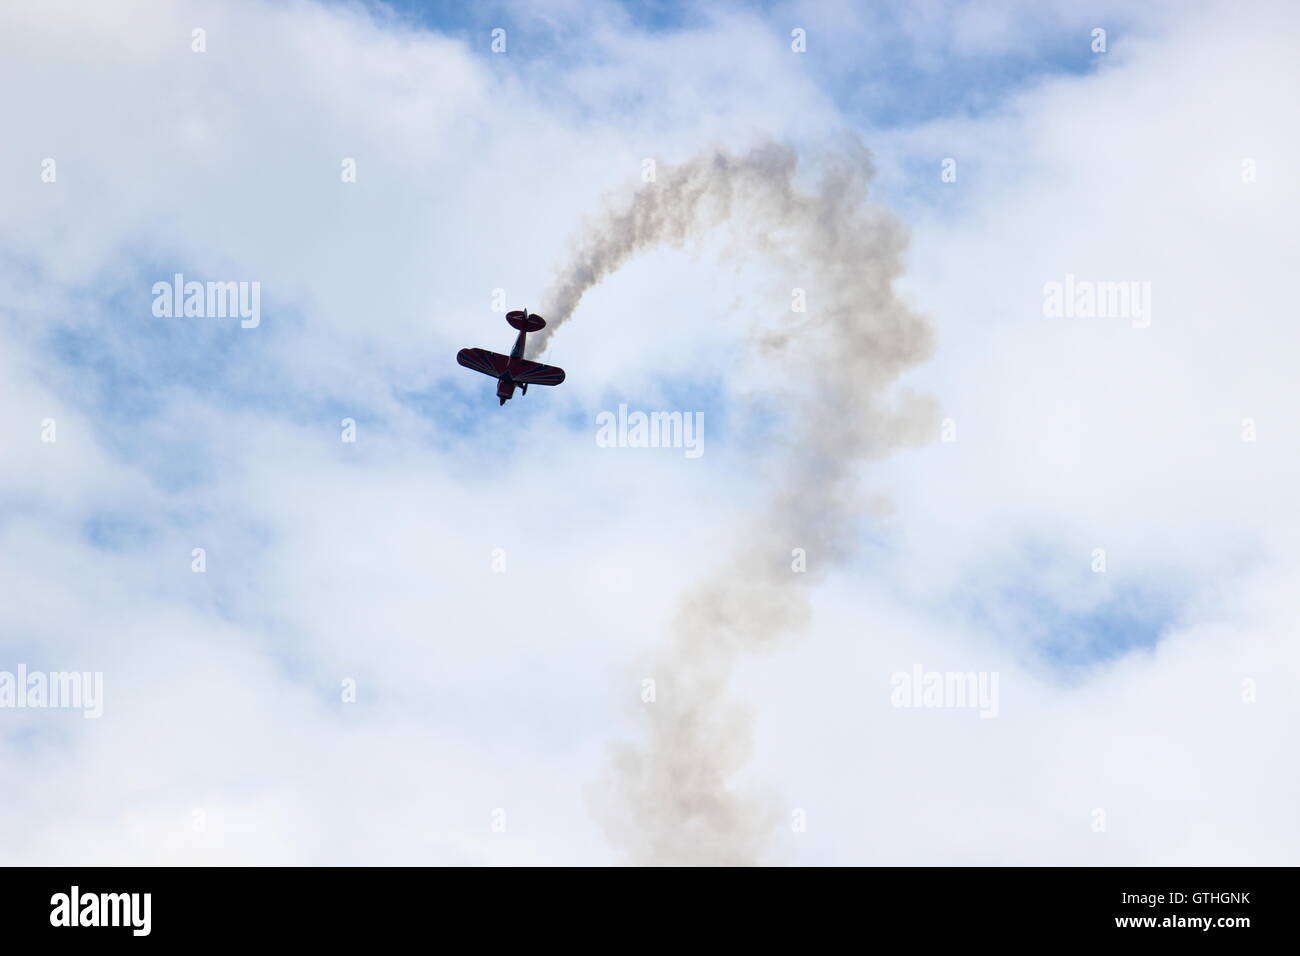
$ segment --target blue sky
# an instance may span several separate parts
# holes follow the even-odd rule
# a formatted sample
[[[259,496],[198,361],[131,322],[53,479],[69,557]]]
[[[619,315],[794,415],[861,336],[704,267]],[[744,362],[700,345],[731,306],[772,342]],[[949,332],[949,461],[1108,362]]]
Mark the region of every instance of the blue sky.
[[[91,401],[107,448],[124,462],[140,468],[162,489],[178,490],[211,476],[215,464],[203,435],[152,430],[149,425],[177,391],[201,402],[315,428],[353,416],[372,435],[402,427],[387,410],[349,392],[347,379],[315,393],[285,386],[268,360],[266,346],[287,348],[306,334],[311,320],[295,304],[269,297],[264,306],[272,318],[255,337],[204,320],[169,324],[147,321],[142,290],[157,276],[183,270],[200,279],[213,267],[163,254],[167,262],[136,256],[133,277],[114,276],[121,285],[95,304],[102,318],[50,330],[46,347],[75,383],[80,401]],[[887,9],[868,31],[813,35],[808,75],[835,103],[848,127],[862,131],[911,126],[1003,109],[1013,94],[1057,75],[1084,75],[1099,63],[1075,23],[1049,21],[1033,30],[1034,42],[1007,50],[951,52],[951,38],[906,36],[903,11]],[[1153,644],[1176,608],[1119,597],[1071,614],[1034,587],[1032,572],[996,598],[1014,609],[1015,630],[1031,631],[1047,661],[1068,669]],[[389,397],[430,424],[434,447],[458,448],[479,458],[527,456],[524,435],[545,410],[538,402],[517,401],[508,431],[496,427],[500,417],[487,385],[450,367],[426,372],[421,382],[394,387]],[[500,61],[536,82],[544,72],[585,49],[600,58],[583,37],[580,17],[538,18],[515,6],[397,4],[399,21],[456,38],[476,57],[492,64],[485,37],[498,24],[509,30],[510,56]],[[669,39],[676,33],[710,29],[719,13],[691,4],[633,5],[603,11],[598,19]],[[716,383],[675,377],[656,383],[668,407],[701,410],[709,423],[710,446],[719,454],[732,443],[727,400]],[[148,526],[123,515],[94,515],[86,521],[87,536],[99,547],[122,548],[141,538]],[[804,22],[800,12],[775,3],[741,11],[772,31],[773,43],[785,43],[789,23]],[[585,434],[592,426],[590,411],[568,405],[561,419],[572,433]],[[636,397],[617,381],[600,396],[596,408],[612,407]],[[751,418],[743,442],[762,438]],[[369,373],[384,376],[381,358]],[[815,55],[823,42],[831,55]]]
[[[18,783],[0,802],[0,859],[34,862],[599,863],[646,860],[648,838],[621,818],[614,751],[628,744],[654,768],[655,715],[687,703],[708,741],[739,733],[720,791],[755,862],[1060,862],[1082,848],[1096,805],[1124,820],[1106,862],[1294,862],[1296,772],[1273,759],[1293,719],[1295,523],[1287,502],[1298,471],[1287,411],[1297,398],[1281,316],[1292,299],[1285,275],[1294,153],[1292,9],[1059,4],[424,4],[248,3],[146,6],[129,22],[54,5],[0,14],[0,71],[46,94],[0,104],[15,147],[0,158],[0,555],[0,665],[103,670],[109,702],[100,721],[0,709],[0,763]],[[901,301],[935,337],[931,354],[846,393],[835,355],[814,369],[762,347],[765,334],[792,329],[820,349],[817,306],[840,293],[778,233],[761,237],[731,223],[646,250],[592,289],[546,353],[569,379],[498,408],[491,381],[454,364],[464,345],[507,351],[515,335],[489,303],[540,310],[576,239],[635,191],[647,156],[662,165],[775,140],[798,152],[800,191],[848,136],[862,139],[880,170],[863,213],[895,224],[909,239],[880,302]],[[998,719],[892,710],[888,676],[909,664],[1001,674],[1006,703]],[[1149,328],[1046,318],[1038,291],[1066,273],[1151,281],[1158,315]],[[152,316],[152,284],[179,271],[192,280],[260,281],[262,322]],[[705,451],[597,447],[595,417],[618,408],[704,413]],[[837,484],[834,451],[911,395],[934,404],[921,439],[887,436]],[[713,648],[709,629],[679,623],[719,576],[730,583],[714,631],[774,633],[769,645]],[[695,854],[735,852],[719,835],[648,815]],[[1172,787],[1204,794],[1200,819],[1152,799]],[[834,527],[799,538],[782,517],[825,513]],[[790,326],[790,287],[807,283],[815,308]],[[949,785],[972,774],[1017,787],[974,794]],[[816,822],[797,838],[780,825],[795,806]],[[1193,759],[1208,746],[1226,756],[1211,777]],[[787,577],[794,548],[809,551],[806,578]],[[660,680],[659,711],[646,711],[641,682]],[[958,182],[938,179],[943,156],[959,158]],[[493,27],[508,29],[508,53],[489,52]],[[808,29],[808,53],[789,51],[792,28]],[[1108,53],[1089,50],[1092,27],[1107,28]],[[207,29],[208,53],[189,52],[194,26]],[[1231,780],[1267,796],[1247,809]],[[1260,180],[1243,184],[1241,158],[1258,160]],[[1255,711],[1240,698],[1246,680],[1261,684]],[[504,835],[487,826],[500,806],[513,821]],[[44,157],[58,160],[57,183],[40,182]]]
[[[508,3],[462,4],[406,1],[372,5],[379,12],[390,10],[403,22],[455,36],[472,48],[486,53],[492,29],[502,28],[524,59],[550,64],[592,50],[583,35],[583,22],[613,20],[650,35],[669,35],[707,28],[734,12],[754,17],[772,32],[772,43],[787,44],[795,27],[809,32],[814,55],[804,57],[809,76],[833,98],[848,122],[865,129],[913,126],[938,118],[970,116],[1004,108],[1008,99],[1019,90],[1056,75],[1083,75],[1098,68],[1101,61],[1093,51],[1090,30],[1079,30],[1089,15],[1103,17],[1091,25],[1106,28],[1108,45],[1123,44],[1135,18],[1121,8],[1090,12],[1048,8],[1040,18],[1021,17],[1012,3],[1001,5],[1019,43],[1009,37],[995,50],[966,47],[944,31],[945,11],[938,5],[923,13],[907,6],[886,4],[855,10],[848,4],[794,4],[779,2],[716,4],[653,2],[618,3],[587,14],[533,14],[528,6]],[[925,33],[913,30],[919,22],[939,27]]]

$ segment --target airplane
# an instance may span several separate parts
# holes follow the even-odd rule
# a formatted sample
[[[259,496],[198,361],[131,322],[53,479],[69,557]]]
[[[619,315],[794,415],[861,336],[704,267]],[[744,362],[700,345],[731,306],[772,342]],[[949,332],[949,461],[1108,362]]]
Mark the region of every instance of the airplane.
[[[552,386],[562,383],[565,378],[564,369],[523,359],[527,332],[543,329],[546,323],[539,315],[529,313],[525,310],[507,312],[506,318],[509,324],[520,332],[509,356],[479,348],[468,348],[458,351],[457,360],[460,365],[498,379],[497,396],[502,407],[513,395],[516,385],[521,386],[521,393],[526,395],[529,384]]]

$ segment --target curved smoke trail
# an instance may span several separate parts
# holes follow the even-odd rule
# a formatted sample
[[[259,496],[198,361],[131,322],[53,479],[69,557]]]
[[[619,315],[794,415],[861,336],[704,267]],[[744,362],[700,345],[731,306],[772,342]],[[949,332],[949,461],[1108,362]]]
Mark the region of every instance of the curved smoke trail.
[[[852,553],[862,501],[856,486],[857,465],[932,435],[937,416],[931,401],[909,396],[891,405],[886,394],[903,372],[925,359],[933,347],[930,326],[896,296],[893,286],[908,238],[901,223],[865,202],[873,170],[868,151],[860,145],[818,155],[819,186],[802,192],[795,181],[799,157],[788,147],[767,143],[738,156],[716,149],[665,171],[601,217],[580,241],[547,297],[548,328],[533,338],[534,355],[571,319],[585,292],[643,250],[662,244],[677,244],[705,230],[721,229],[733,253],[763,256],[791,288],[807,288],[808,312],[794,314],[787,299],[772,309],[788,318],[779,330],[752,333],[756,354],[780,363],[786,451],[776,471],[775,493],[727,561],[681,598],[667,640],[652,653],[648,672],[657,679],[657,701],[642,708],[648,728],[643,744],[614,744],[608,766],[591,791],[593,811],[614,843],[639,864],[751,864],[771,861],[772,836],[783,815],[769,795],[737,789],[732,779],[748,760],[753,744],[750,710],[726,692],[738,655],[776,648],[803,633],[811,617],[805,590],[809,576]],[[792,573],[793,549],[805,549],[810,574]]]

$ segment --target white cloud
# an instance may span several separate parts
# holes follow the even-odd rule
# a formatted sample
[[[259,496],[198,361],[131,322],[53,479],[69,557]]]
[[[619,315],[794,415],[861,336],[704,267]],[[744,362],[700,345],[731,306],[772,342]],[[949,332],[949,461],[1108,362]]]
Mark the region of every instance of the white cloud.
[[[584,798],[612,736],[637,733],[638,664],[684,587],[724,556],[763,480],[763,454],[709,433],[705,458],[602,448],[558,416],[591,417],[607,400],[670,401],[662,379],[693,376],[731,350],[735,321],[711,318],[752,297],[750,274],[717,268],[711,245],[639,261],[592,294],[551,351],[570,381],[463,429],[450,421],[446,388],[491,390],[449,363],[461,344],[502,348],[511,334],[487,306],[499,286],[514,306],[542,292],[571,237],[607,194],[637,181],[643,156],[670,159],[767,134],[808,141],[838,128],[834,103],[789,52],[786,24],[732,14],[682,34],[638,35],[610,15],[592,28],[584,60],[529,63],[516,34],[508,59],[343,7],[246,3],[221,7],[147,4],[112,15],[84,5],[8,5],[0,15],[0,63],[24,95],[0,101],[9,148],[0,155],[0,410],[1,661],[105,671],[106,715],[0,711],[0,763],[15,781],[0,800],[0,857],[30,863],[255,862],[612,862]],[[798,649],[749,664],[741,680],[760,716],[753,776],[811,815],[808,834],[776,838],[793,862],[1294,863],[1296,771],[1275,757],[1295,722],[1295,614],[1286,589],[1295,568],[1293,310],[1286,272],[1294,256],[1294,13],[1261,3],[1254,14],[1169,15],[1095,74],[1043,82],[992,115],[901,129],[871,142],[915,233],[907,294],[933,316],[941,351],[911,378],[957,419],[959,440],[900,455],[868,476],[894,503],[866,566],[835,574],[818,592],[814,633]],[[1088,553],[1108,548],[1106,588],[1173,587],[1182,603],[1155,651],[1126,654],[1069,683],[1037,656],[1031,635],[998,632],[995,621],[1020,619],[998,588],[1018,586],[1074,613],[1090,609]],[[173,271],[264,283],[264,329],[238,332],[234,357],[179,324],[155,340],[147,288]],[[1001,671],[1000,717],[890,709],[888,675],[917,661],[931,667]],[[1064,274],[1152,281],[1152,327],[1042,317],[1041,285]],[[119,375],[182,360],[194,379],[157,386],[153,411],[129,412],[93,387],[105,369],[65,360],[51,334],[84,335]],[[1026,26],[1012,7],[997,19],[963,14],[941,46],[998,53],[1003,25]],[[116,550],[87,540],[85,522],[103,515],[138,519],[147,535]],[[959,183],[909,180],[914,164],[952,155],[962,164]],[[166,481],[167,457],[192,447],[202,480]],[[969,620],[954,601],[976,589],[990,618]],[[338,419],[355,404],[360,442],[338,442]],[[723,395],[739,402],[748,383],[723,375]],[[190,572],[190,549],[208,548],[208,573]],[[208,30],[208,53],[188,51],[193,26]],[[339,182],[342,158],[358,159],[358,183]],[[342,678],[358,680],[358,703],[339,703]],[[1241,158],[1258,160],[1259,182],[1240,182]],[[44,417],[59,420],[57,443],[38,441]],[[58,160],[57,184],[39,182],[45,156]],[[1240,441],[1243,417],[1258,419],[1259,441]],[[1111,821],[1103,838],[1088,828],[1097,806]],[[1052,561],[1025,562],[1026,543],[1042,544]],[[508,572],[492,574],[492,548],[506,548]],[[1258,704],[1240,700],[1246,678],[1258,680]],[[395,390],[426,395],[418,413]]]

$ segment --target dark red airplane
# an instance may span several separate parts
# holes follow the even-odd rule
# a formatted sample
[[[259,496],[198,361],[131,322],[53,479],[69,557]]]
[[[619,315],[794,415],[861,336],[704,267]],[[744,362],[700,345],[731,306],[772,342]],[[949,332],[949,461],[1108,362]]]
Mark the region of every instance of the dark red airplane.
[[[510,311],[506,317],[509,324],[520,332],[509,356],[479,348],[467,348],[459,351],[457,360],[460,365],[498,379],[497,394],[502,406],[512,397],[516,385],[521,386],[521,393],[525,395],[529,384],[552,386],[562,383],[566,377],[563,369],[523,359],[526,333],[543,329],[546,323],[541,317],[524,311]]]

